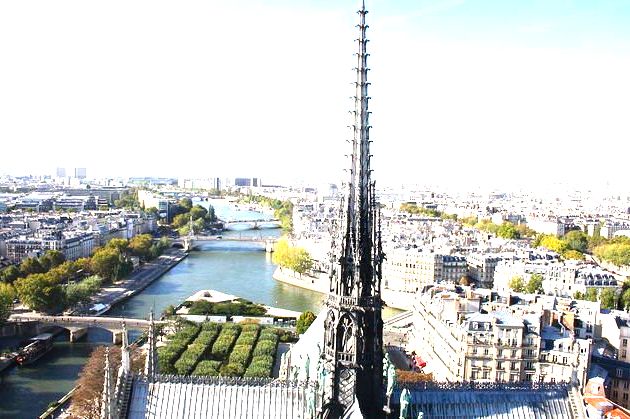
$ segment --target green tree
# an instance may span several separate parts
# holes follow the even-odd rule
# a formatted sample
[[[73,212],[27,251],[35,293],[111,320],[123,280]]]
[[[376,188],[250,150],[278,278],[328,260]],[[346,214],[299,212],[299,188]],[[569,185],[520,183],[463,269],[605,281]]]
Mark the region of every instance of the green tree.
[[[576,291],[573,297],[576,300],[584,300],[586,295],[579,291]]]
[[[503,222],[497,229],[497,236],[498,236],[505,239],[517,239],[520,237],[518,232],[514,225],[515,224],[513,224],[509,222]]]
[[[12,283],[21,275],[20,270],[17,266],[13,265],[10,266],[0,271],[0,281],[3,282],[8,283]]]
[[[31,274],[42,273],[46,272],[46,270],[41,264],[38,258],[28,258],[24,259],[20,265],[21,276],[27,276]]]
[[[190,211],[193,205],[192,200],[189,198],[182,198],[178,201],[178,205],[185,209],[187,211],[186,212]]]
[[[192,217],[193,221],[199,219],[199,218],[203,218],[208,214],[208,210],[202,206],[198,204],[196,205],[190,209],[189,213]]]
[[[126,254],[129,250],[129,242],[125,239],[117,238],[113,238],[107,243],[105,247],[111,249],[117,250],[118,252],[122,254]]]
[[[523,292],[525,289],[525,282],[522,276],[517,275],[517,276],[512,277],[508,283],[508,287],[512,290],[516,292]]]
[[[44,253],[44,255],[39,258],[40,263],[45,270],[47,271],[60,265],[65,262],[65,256],[62,252],[55,250],[49,250]]]
[[[129,242],[129,249],[132,254],[139,257],[146,259],[150,257],[150,253],[151,247],[153,243],[151,235],[147,234],[142,234],[133,237]]]
[[[585,300],[594,302],[598,301],[598,292],[596,288],[587,288],[584,298]]]
[[[91,276],[77,283],[70,284],[65,287],[65,295],[68,306],[73,306],[80,303],[86,303],[90,302],[90,297],[98,291],[102,284],[102,280],[97,276]]]
[[[614,288],[605,288],[601,291],[600,295],[601,307],[607,309],[612,309],[616,308],[616,294]]]
[[[301,275],[312,269],[313,265],[313,261],[309,253],[305,249],[299,248],[295,248],[292,253],[291,258],[291,265],[293,270]]]
[[[585,253],[588,249],[588,236],[584,232],[577,230],[572,230],[565,234],[563,239],[567,246],[569,250],[573,250],[581,253]]]
[[[542,293],[543,289],[542,287],[543,279],[542,275],[538,274],[532,274],[530,278],[525,287],[526,292],[530,294],[538,294]]]
[[[296,331],[298,334],[302,334],[306,332],[306,331],[314,321],[316,317],[314,313],[310,311],[306,311],[301,314],[296,323]]]
[[[121,195],[120,199],[114,201],[114,205],[118,208],[125,208],[130,209],[139,208],[140,205],[137,199],[137,190],[131,190],[126,192]]]
[[[108,282],[116,279],[120,277],[121,261],[121,255],[118,249],[105,247],[100,249],[95,252],[91,259],[91,270],[102,278]]]
[[[630,265],[630,244],[623,243],[620,239],[619,241],[598,246],[594,250],[594,254],[598,257],[603,260],[619,266],[623,266]]]
[[[463,275],[460,279],[458,283],[462,286],[470,286],[471,282],[471,280],[469,276],[467,275]]]
[[[57,310],[63,307],[65,303],[65,295],[61,286],[46,274],[39,273],[28,275],[27,277],[16,280],[14,284],[20,301],[32,310],[48,312]]]
[[[208,208],[208,212],[205,217],[206,221],[211,222],[216,222],[217,218],[216,216],[214,207],[211,205],[209,205]]]
[[[178,229],[179,229],[189,224],[190,217],[188,213],[183,213],[185,214],[179,214],[174,217],[172,223],[173,228]]]
[[[5,283],[0,283],[0,324],[7,320],[10,314],[13,307],[13,300],[15,299],[16,295],[15,289],[12,285]]]
[[[623,309],[627,311],[630,310],[630,288],[626,288],[623,292],[620,297],[620,302],[622,306]]]

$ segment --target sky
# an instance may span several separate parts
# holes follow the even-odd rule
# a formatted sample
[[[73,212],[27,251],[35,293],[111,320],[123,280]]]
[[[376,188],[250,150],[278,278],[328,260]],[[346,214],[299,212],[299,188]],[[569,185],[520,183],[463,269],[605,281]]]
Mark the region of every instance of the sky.
[[[0,174],[51,174],[56,167],[87,167],[89,176],[170,176],[174,177],[251,176],[270,182],[340,182],[347,162],[351,102],[358,2],[337,0],[121,1],[94,2],[73,0],[58,1],[0,1]],[[421,183],[462,186],[546,185],[558,181],[600,183],[625,181],[630,135],[630,4],[628,0],[473,0],[368,0],[371,131],[374,177],[380,184]]]

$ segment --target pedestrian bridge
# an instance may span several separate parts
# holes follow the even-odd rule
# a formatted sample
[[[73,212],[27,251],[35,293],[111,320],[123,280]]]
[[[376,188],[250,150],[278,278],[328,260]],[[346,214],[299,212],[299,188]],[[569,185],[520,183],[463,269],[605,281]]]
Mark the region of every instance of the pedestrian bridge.
[[[41,330],[48,326],[57,326],[65,329],[70,332],[70,342],[74,342],[85,335],[89,328],[99,328],[107,330],[113,334],[113,343],[120,343],[122,338],[123,328],[123,322],[126,329],[143,330],[148,329],[151,323],[149,320],[129,318],[105,317],[71,316],[46,316],[30,314],[16,314],[11,317],[10,321],[25,322],[38,322],[38,329]],[[166,324],[166,321],[154,321],[154,324]]]

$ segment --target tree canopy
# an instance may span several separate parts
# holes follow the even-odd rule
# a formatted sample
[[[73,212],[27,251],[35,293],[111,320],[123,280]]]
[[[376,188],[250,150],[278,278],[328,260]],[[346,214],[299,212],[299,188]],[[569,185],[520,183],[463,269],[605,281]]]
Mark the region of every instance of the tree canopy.
[[[512,290],[516,292],[523,292],[525,289],[525,282],[522,276],[517,275],[517,276],[512,277],[508,283],[508,287]]]
[[[525,287],[525,291],[530,294],[539,294],[543,292],[543,286],[542,288],[543,279],[542,275],[538,274],[532,274],[530,278]]]
[[[0,283],[0,324],[7,320],[7,319],[11,313],[11,310],[13,306],[13,301],[16,296],[16,292],[14,288],[11,284],[4,283]]]
[[[316,317],[314,313],[310,311],[304,311],[299,317],[296,323],[296,332],[299,334],[303,334],[310,326],[314,321]]]
[[[305,249],[297,247],[293,247],[289,242],[287,238],[283,237],[275,243],[272,259],[273,263],[292,270],[300,274],[300,275],[312,269],[313,263],[311,256]]]

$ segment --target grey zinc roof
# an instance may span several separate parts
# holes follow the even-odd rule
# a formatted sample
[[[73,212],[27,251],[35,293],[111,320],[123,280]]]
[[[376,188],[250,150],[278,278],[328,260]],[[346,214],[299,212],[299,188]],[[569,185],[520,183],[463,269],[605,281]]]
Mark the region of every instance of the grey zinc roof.
[[[186,419],[219,418],[232,419],[238,418],[285,419],[314,417],[309,409],[312,393],[312,385],[280,382],[267,379],[257,380],[183,377],[171,376],[159,376],[156,382],[149,382],[143,376],[134,378],[127,419],[156,418],[165,419],[177,418]]]
[[[410,388],[411,393],[412,417],[416,418],[421,411],[424,419],[459,418],[463,419],[482,418],[490,419],[501,418],[528,419],[532,418],[547,419],[572,419],[576,417],[571,408],[570,387],[566,384],[530,385],[526,383],[514,384],[494,384],[486,386],[480,385],[476,386],[464,383],[459,384],[453,383],[442,386],[436,383],[427,383],[430,385]],[[398,399],[400,392],[396,391],[393,396],[394,400]]]

